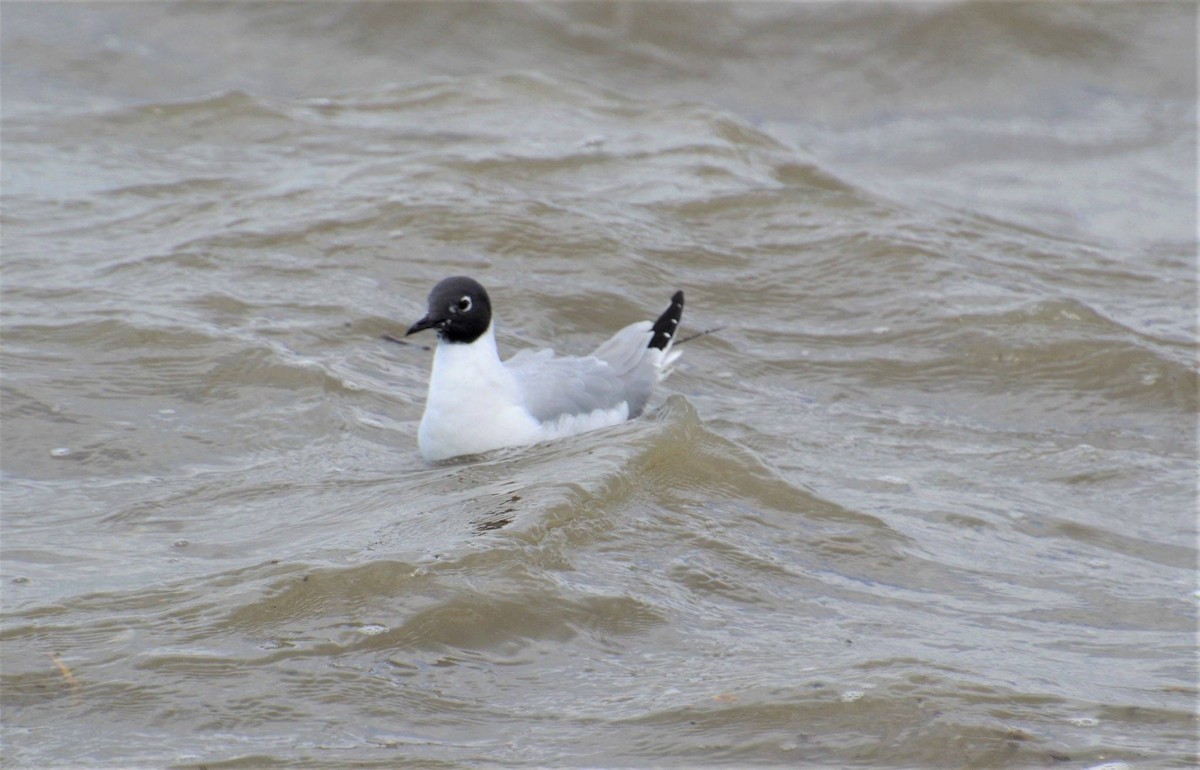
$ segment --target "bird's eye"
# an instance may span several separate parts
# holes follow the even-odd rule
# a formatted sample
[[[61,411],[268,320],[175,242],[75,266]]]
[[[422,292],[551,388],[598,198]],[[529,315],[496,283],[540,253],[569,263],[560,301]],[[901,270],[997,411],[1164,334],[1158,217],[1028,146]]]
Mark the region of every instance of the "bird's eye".
[[[458,310],[462,312],[466,312],[470,310],[472,306],[472,302],[470,296],[463,296],[457,303]]]

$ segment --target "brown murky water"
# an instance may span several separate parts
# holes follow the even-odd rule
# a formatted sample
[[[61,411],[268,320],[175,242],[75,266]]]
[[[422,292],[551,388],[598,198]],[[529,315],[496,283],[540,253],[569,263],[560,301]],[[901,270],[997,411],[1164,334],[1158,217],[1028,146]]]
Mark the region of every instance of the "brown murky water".
[[[363,4],[3,4],[3,90],[2,755],[4,767],[665,766],[1177,767],[1196,764],[1196,10],[1192,4]],[[425,466],[414,447],[430,354],[380,340],[416,320],[431,285],[451,273],[471,273],[492,290],[505,351],[534,346],[579,353],[686,289],[685,329],[726,328],[692,343],[648,416],[623,426],[467,463]]]

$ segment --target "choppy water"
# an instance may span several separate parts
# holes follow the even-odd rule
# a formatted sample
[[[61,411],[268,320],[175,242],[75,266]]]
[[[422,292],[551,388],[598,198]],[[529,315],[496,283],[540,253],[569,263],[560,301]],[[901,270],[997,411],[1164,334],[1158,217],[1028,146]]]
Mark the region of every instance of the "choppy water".
[[[244,4],[228,5],[3,5],[2,696],[4,766],[665,766],[698,765],[1174,767],[1196,764],[1196,10],[1191,4],[691,5]],[[431,284],[449,273],[472,273],[492,290],[504,350],[546,345],[579,353],[686,289],[685,328],[726,327],[693,342],[649,416],[623,426],[465,464],[425,466],[415,451],[429,352],[380,341],[416,320]]]

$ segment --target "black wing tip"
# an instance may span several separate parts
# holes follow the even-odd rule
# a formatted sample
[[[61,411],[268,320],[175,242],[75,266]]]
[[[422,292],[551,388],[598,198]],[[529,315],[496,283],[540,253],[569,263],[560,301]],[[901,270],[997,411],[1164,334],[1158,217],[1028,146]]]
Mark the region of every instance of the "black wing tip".
[[[670,307],[653,323],[651,340],[648,347],[663,350],[668,346],[674,337],[682,314],[684,303],[684,297],[683,290],[678,290],[672,297]]]

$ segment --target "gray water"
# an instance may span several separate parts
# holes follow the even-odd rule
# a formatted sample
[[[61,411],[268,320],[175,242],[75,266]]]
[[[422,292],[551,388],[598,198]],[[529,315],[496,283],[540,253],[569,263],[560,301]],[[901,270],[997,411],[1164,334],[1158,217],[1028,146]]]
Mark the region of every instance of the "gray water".
[[[2,12],[2,469],[0,705],[4,767],[647,767],[651,766],[1172,767],[1196,765],[1196,6],[1187,3],[887,5],[763,4],[8,4]],[[687,292],[684,333],[723,328],[685,344],[681,364],[641,420],[550,444],[431,467],[415,451],[430,352],[382,340],[416,320],[435,281],[465,272],[491,290],[503,352],[538,346],[581,354],[627,323],[658,314],[676,288]]]

